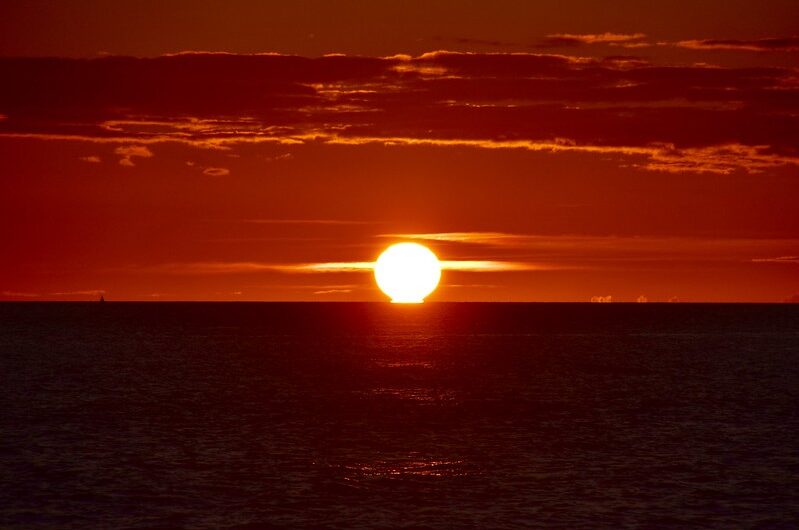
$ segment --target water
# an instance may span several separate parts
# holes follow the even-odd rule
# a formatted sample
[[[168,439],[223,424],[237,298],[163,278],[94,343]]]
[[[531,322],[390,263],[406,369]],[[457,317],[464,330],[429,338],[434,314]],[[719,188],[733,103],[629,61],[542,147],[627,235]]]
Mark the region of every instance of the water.
[[[645,527],[799,527],[799,305],[581,304],[426,304],[418,307],[380,304],[0,304],[0,528],[183,528],[344,527],[392,528]]]

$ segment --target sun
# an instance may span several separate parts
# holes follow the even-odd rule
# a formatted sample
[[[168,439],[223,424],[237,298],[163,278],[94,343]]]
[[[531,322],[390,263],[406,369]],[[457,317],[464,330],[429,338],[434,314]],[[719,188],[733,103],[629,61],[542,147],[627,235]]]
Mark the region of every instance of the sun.
[[[377,259],[374,270],[376,282],[381,290],[391,298],[392,303],[422,303],[425,297],[434,291],[438,284],[441,276],[441,265],[435,254],[425,246],[415,243],[397,243],[387,248]]]

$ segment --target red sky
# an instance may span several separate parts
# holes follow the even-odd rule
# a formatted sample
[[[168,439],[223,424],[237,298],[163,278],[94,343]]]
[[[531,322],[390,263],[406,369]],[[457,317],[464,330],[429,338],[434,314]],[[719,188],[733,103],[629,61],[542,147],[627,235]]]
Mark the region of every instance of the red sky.
[[[443,284],[429,300],[585,301],[610,295],[614,301],[783,301],[799,292],[799,6],[794,2],[706,2],[677,9],[673,2],[550,2],[286,2],[93,2],[25,2],[0,8],[0,300],[95,299],[101,292],[110,300],[381,300],[370,273],[356,264],[373,261],[388,243],[411,238],[426,243],[445,261],[478,263],[443,271]]]

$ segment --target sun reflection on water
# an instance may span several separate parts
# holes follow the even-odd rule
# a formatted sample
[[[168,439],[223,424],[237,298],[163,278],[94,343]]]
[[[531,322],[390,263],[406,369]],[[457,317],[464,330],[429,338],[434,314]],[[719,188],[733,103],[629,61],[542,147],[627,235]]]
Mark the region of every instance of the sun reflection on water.
[[[402,387],[398,388],[392,387],[377,387],[368,391],[368,394],[375,396],[388,397],[432,404],[434,403],[449,402],[455,401],[456,395],[455,391],[431,388],[416,388]]]
[[[396,479],[418,477],[451,477],[472,475],[476,473],[476,469],[465,460],[427,457],[415,454],[410,454],[404,458],[380,460],[375,461],[349,464],[341,466],[346,479],[357,481],[371,479]]]
[[[433,368],[433,364],[431,361],[411,360],[390,361],[384,360],[375,360],[376,365],[382,368],[420,368],[429,369]]]

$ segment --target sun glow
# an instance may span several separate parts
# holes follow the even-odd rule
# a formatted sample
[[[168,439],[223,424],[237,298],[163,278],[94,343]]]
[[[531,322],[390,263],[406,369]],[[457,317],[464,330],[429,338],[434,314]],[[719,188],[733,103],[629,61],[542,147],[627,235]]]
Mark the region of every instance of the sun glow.
[[[417,243],[398,243],[387,248],[379,257],[375,265],[375,279],[380,289],[391,298],[392,303],[422,303],[425,297],[434,291],[439,282],[441,274],[441,265],[435,254],[426,247]]]

